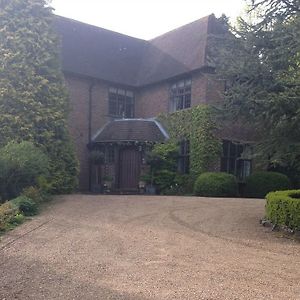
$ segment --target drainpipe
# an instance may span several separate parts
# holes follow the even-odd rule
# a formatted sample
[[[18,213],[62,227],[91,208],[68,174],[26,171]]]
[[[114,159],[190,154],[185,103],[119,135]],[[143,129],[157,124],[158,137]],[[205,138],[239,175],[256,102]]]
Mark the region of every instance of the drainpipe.
[[[93,94],[93,89],[95,85],[96,84],[94,80],[90,83],[89,87],[89,91],[88,89],[89,95],[88,120],[88,149],[91,150],[92,140],[92,113],[93,97],[92,92]],[[92,185],[92,164],[89,160],[89,190],[91,193]]]

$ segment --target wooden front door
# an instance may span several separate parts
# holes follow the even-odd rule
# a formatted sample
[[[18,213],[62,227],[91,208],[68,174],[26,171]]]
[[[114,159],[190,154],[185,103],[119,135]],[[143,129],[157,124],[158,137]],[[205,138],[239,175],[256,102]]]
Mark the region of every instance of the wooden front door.
[[[120,157],[119,166],[119,186],[120,190],[129,191],[137,191],[138,189],[138,185],[140,177],[141,160],[141,152],[140,152],[134,147],[125,147],[127,148],[120,149],[120,154],[119,159]]]

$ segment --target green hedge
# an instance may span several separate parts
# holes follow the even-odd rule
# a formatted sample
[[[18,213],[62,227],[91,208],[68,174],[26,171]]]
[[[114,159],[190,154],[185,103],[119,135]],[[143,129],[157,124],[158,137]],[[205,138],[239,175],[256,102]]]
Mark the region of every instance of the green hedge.
[[[275,172],[271,172],[264,171],[260,172],[256,172],[249,176],[246,180],[245,193],[244,193],[246,197],[257,198],[263,198],[270,192],[274,191],[287,190],[291,188],[291,183],[289,179],[286,175]]]
[[[211,172],[207,172],[200,175],[197,179],[195,183],[194,189],[194,193],[199,196],[214,197],[232,197],[237,196],[238,192],[238,185],[235,176],[227,173],[218,172],[218,173]]]
[[[286,191],[280,191],[268,193],[266,197],[266,218],[276,225],[286,226],[291,229],[295,229],[300,230],[300,190],[288,190]]]

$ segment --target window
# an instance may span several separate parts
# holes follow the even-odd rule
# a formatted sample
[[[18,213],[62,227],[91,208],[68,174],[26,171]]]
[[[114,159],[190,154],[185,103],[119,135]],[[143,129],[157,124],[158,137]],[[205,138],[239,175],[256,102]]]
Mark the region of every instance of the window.
[[[249,153],[251,150],[250,146],[246,144],[236,143],[227,140],[223,140],[223,154],[221,160],[221,171],[224,172],[230,173],[237,176],[238,179],[242,181],[248,176],[250,175],[251,171],[251,159],[249,158],[250,154]]]
[[[134,95],[132,91],[124,90],[125,89],[110,88],[109,91],[109,114],[112,116],[122,118],[133,118],[134,116]]]
[[[187,140],[182,140],[180,144],[180,150],[178,164],[178,169],[181,174],[188,174],[190,169],[190,142]]]
[[[108,164],[113,164],[115,160],[115,151],[113,146],[106,146],[105,149],[105,163]]]
[[[170,91],[171,95],[171,111],[175,111],[180,110],[191,107],[191,86],[192,82],[191,79],[185,79],[187,80],[182,80],[172,85]]]

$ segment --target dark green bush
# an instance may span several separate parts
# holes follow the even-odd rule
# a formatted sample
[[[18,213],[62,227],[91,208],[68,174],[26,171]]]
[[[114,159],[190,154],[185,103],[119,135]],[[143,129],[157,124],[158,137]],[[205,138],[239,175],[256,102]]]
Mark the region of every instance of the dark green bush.
[[[176,173],[168,170],[160,170],[162,171],[157,171],[156,175],[155,173],[154,182],[155,184],[158,188],[161,193],[164,193],[164,191],[169,189],[173,186],[176,185],[175,179],[176,177]]]
[[[268,192],[283,190],[287,190],[291,187],[291,183],[289,179],[286,175],[275,172],[271,172],[263,171],[261,172],[256,172],[251,175],[246,179],[245,194],[246,197],[257,198],[264,198]]]
[[[25,220],[25,216],[23,214],[19,213],[16,214],[16,215],[12,217],[9,223],[10,225],[15,226],[22,224]]]
[[[48,163],[48,157],[38,148],[31,143],[25,141],[20,143],[12,142],[9,143],[4,147],[0,149],[0,195],[3,200],[7,200],[18,196],[25,187],[36,185],[39,177],[42,176],[47,177],[49,164]]]
[[[164,190],[163,193],[163,194],[168,195],[191,195],[193,194],[193,190],[194,182],[191,176],[186,174],[176,174],[173,181],[169,186],[169,187]]]
[[[16,205],[21,213],[26,216],[32,216],[37,214],[38,212],[38,204],[31,199],[25,196],[20,196],[10,201],[15,205]]]
[[[238,185],[235,176],[231,175],[231,174],[219,172],[220,173],[208,172],[200,175],[197,179],[195,183],[194,189],[194,193],[199,196],[214,197],[232,197],[237,196],[238,192]]]
[[[288,190],[284,191],[271,192],[266,195],[266,218],[276,225],[286,226],[291,229],[295,229],[300,230],[300,190]]]

